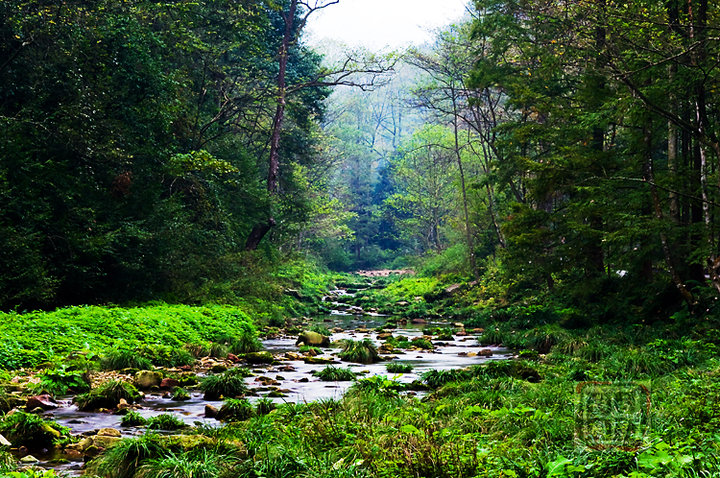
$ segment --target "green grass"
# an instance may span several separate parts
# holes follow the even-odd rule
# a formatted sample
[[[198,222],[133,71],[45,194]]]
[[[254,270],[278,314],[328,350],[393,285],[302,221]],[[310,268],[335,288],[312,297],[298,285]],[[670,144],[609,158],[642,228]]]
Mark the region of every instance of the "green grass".
[[[386,365],[386,369],[388,373],[411,373],[413,369],[412,365],[403,363],[395,362],[391,362]]]
[[[246,369],[238,367],[226,371],[220,374],[208,375],[200,384],[200,388],[204,393],[205,400],[219,400],[222,398],[234,398],[245,394],[248,390],[244,380],[251,373]]]
[[[255,412],[254,408],[247,399],[235,399],[231,398],[225,400],[218,413],[217,418],[224,421],[244,421],[254,416]]]
[[[162,415],[155,416],[148,419],[146,425],[148,430],[161,430],[170,431],[179,430],[188,427],[183,420],[171,414],[160,414]]]
[[[348,368],[342,368],[333,366],[329,366],[321,370],[314,372],[313,375],[317,376],[320,380],[325,381],[351,381],[355,379],[356,375],[357,374]]]
[[[367,364],[375,363],[381,360],[378,354],[377,349],[370,339],[365,339],[361,341],[356,341],[349,339],[345,339],[341,343],[342,350],[339,354],[339,357],[343,360],[356,363]]]
[[[131,410],[121,417],[121,427],[131,427],[142,426],[146,425],[148,420],[135,410]]]

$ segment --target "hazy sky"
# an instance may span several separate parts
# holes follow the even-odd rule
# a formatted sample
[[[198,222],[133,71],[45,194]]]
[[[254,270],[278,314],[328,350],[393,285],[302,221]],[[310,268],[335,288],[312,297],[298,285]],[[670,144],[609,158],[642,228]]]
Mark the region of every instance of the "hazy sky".
[[[351,46],[362,46],[375,50],[387,47],[393,48],[422,43],[432,38],[431,30],[454,22],[464,15],[466,0],[341,0],[339,4],[332,5],[314,14],[308,22],[308,39],[311,44],[316,44],[326,38],[343,42]]]

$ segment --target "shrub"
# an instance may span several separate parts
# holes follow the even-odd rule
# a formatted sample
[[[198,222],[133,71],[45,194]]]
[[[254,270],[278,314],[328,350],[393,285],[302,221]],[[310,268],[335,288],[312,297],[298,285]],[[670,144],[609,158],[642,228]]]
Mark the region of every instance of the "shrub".
[[[36,415],[19,411],[13,413],[4,417],[0,421],[0,433],[4,436],[15,446],[25,446],[32,449],[41,448],[49,448],[58,443],[69,436],[69,429],[54,422],[45,421],[40,417]]]
[[[410,373],[413,369],[412,365],[408,364],[401,363],[395,362],[386,364],[386,370],[390,373]]]
[[[75,400],[79,409],[84,411],[93,410],[104,408],[111,409],[117,406],[121,399],[125,399],[130,405],[140,398],[140,394],[136,388],[128,382],[116,380],[111,380],[85,394],[77,396]]]
[[[32,393],[39,394],[46,393],[55,396],[65,395],[69,393],[84,393],[90,391],[90,381],[87,373],[76,371],[68,370],[64,365],[56,369],[44,371],[40,373],[38,377],[40,381],[31,387]]]
[[[532,382],[537,382],[541,379],[538,372],[531,363],[525,361],[505,360],[494,360],[489,361],[484,364],[472,367],[471,372],[473,376],[491,378],[510,377],[525,380]]]
[[[391,396],[397,396],[398,392],[406,390],[406,385],[402,383],[380,375],[370,377],[361,379],[356,381],[352,386],[350,392],[373,393],[388,397]]]
[[[226,399],[217,415],[217,420],[230,421],[243,421],[253,417],[255,412],[253,407],[247,399],[231,399]]]
[[[317,376],[320,380],[325,381],[351,381],[355,379],[356,373],[348,368],[341,368],[333,366],[329,366],[321,370],[313,373],[313,375]]]
[[[148,360],[154,365],[168,367],[175,367],[194,364],[195,358],[187,349],[160,345],[145,345],[137,348],[136,353],[142,357]]]
[[[205,342],[195,342],[193,343],[189,343],[184,345],[184,349],[190,353],[190,354],[196,358],[206,357],[210,355],[210,345]]]
[[[348,340],[342,341],[342,352],[338,355],[341,359],[346,361],[364,364],[368,364],[375,363],[381,360],[378,354],[377,349],[373,343],[368,338],[361,341]]]

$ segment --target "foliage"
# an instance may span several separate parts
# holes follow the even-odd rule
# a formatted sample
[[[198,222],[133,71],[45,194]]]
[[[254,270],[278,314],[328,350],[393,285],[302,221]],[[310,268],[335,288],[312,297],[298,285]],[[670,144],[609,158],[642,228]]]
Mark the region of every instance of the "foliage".
[[[134,410],[131,410],[121,417],[121,426],[127,427],[145,426],[149,421],[138,412]]]
[[[33,393],[38,394],[49,394],[53,396],[61,396],[70,393],[82,393],[90,391],[90,382],[88,373],[74,370],[68,370],[66,365],[62,365],[55,369],[45,370],[39,374],[40,381],[31,387]]]
[[[166,456],[168,452],[160,442],[159,436],[153,433],[148,433],[136,438],[132,438],[124,439],[114,446],[110,448],[102,455],[90,463],[88,468],[90,472],[111,478],[132,478],[135,474],[137,468],[144,460],[153,459],[158,459]]]
[[[101,409],[112,409],[116,407],[122,398],[131,404],[140,399],[140,394],[136,388],[130,383],[120,380],[111,380],[88,392],[74,398],[79,410],[91,411]]]
[[[161,430],[170,431],[179,430],[187,427],[188,426],[183,420],[172,414],[168,414],[164,413],[147,419],[146,424],[148,430]]]
[[[404,363],[395,362],[391,362],[386,365],[386,369],[388,373],[411,373],[413,369],[412,365]]]
[[[204,393],[205,400],[218,400],[223,397],[230,398],[234,398],[243,395],[248,391],[244,379],[250,373],[247,369],[236,367],[219,374],[208,375],[200,384],[200,388]]]
[[[351,381],[355,379],[356,373],[348,368],[342,368],[333,366],[329,366],[319,371],[314,372],[313,375],[317,376],[320,380],[325,381]]]
[[[225,400],[217,415],[217,419],[225,421],[244,421],[254,416],[255,410],[248,400],[243,398],[239,399],[230,398]]]
[[[189,451],[177,454],[172,452],[162,458],[149,459],[139,468],[136,474],[137,478],[212,478],[220,476],[233,468],[239,461],[237,457],[224,454],[218,451],[204,448],[193,451]]]
[[[189,306],[160,304],[143,307],[126,308],[112,307],[69,307],[50,312],[35,312],[26,314],[0,313],[0,335],[3,339],[0,349],[1,367],[13,369],[25,366],[35,366],[57,355],[62,356],[78,351],[105,352],[102,360],[106,367],[113,369],[135,368],[148,369],[152,364],[172,366],[192,363],[192,356],[181,347],[187,343],[209,341],[220,343],[241,340],[251,344],[257,344],[254,328],[245,309],[228,306],[195,307]]]
[[[361,341],[356,341],[348,339],[342,342],[342,352],[339,353],[339,357],[343,360],[357,363],[366,364],[377,363],[380,359],[376,347],[368,338]]]
[[[20,411],[16,411],[6,415],[0,420],[0,433],[4,436],[15,446],[25,446],[32,449],[36,449],[49,448],[56,444],[60,444],[63,440],[67,440],[69,436],[69,429],[54,422],[45,421],[39,416]]]

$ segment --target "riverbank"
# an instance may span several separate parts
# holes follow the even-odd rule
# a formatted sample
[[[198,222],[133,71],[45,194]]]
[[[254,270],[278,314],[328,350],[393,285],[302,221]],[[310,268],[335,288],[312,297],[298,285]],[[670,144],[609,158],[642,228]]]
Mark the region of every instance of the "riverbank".
[[[5,408],[21,406],[30,413],[16,411],[0,420],[0,432],[13,441],[15,457],[35,454],[58,470],[84,467],[85,473],[114,478],[169,476],[334,477],[458,477],[604,477],[715,476],[720,473],[720,440],[715,434],[720,421],[718,340],[709,324],[668,323],[578,327],[558,308],[519,305],[438,319],[440,308],[460,303],[457,296],[477,293],[468,284],[453,285],[426,278],[405,278],[383,282],[346,276],[336,282],[344,288],[314,300],[318,310],[335,313],[271,323],[272,316],[258,322],[230,307],[157,306],[129,309],[77,308],[13,319],[29,325],[28,335],[41,343],[66,344],[67,349],[55,348],[50,359],[70,354],[68,360],[3,374]],[[129,388],[110,405],[81,413],[62,397],[97,389],[116,380],[139,387],[145,396]],[[42,403],[18,402],[43,387],[66,386],[66,391],[44,390],[57,396],[60,407],[44,412]],[[39,443],[22,443],[20,429],[45,438]],[[19,478],[40,476],[42,472],[22,464]],[[288,292],[293,301],[308,301],[306,291]],[[84,354],[72,353],[83,337],[89,343]],[[301,343],[298,336],[311,343],[311,331],[321,337],[319,344]],[[502,356],[499,344],[513,348],[512,356]],[[394,317],[381,316],[385,306],[394,308]],[[8,467],[16,467],[14,458],[5,458]]]

